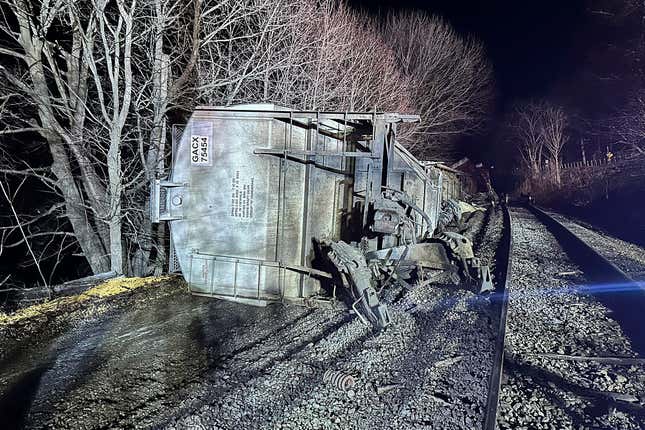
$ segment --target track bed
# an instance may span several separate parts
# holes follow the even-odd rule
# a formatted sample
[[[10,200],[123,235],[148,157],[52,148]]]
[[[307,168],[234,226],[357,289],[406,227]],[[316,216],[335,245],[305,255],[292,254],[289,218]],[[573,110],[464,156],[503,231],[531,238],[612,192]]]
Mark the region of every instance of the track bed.
[[[499,429],[518,429],[604,428],[637,429],[645,426],[643,407],[645,403],[645,367],[643,361],[626,359],[637,355],[610,310],[598,300],[578,288],[591,283],[584,277],[582,269],[571,261],[556,239],[531,213],[524,209],[516,209],[512,211],[513,223],[513,249],[506,331],[506,350],[498,420]],[[621,361],[594,360],[594,357],[622,357]]]
[[[611,236],[593,227],[556,213],[547,212],[579,237],[586,242],[607,259],[617,266],[634,280],[645,281],[645,248],[641,247],[637,245]]]

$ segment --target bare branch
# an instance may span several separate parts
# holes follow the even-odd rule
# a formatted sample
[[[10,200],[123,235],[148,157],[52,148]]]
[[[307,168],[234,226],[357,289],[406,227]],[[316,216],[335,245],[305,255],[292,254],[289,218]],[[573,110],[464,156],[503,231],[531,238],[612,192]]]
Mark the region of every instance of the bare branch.
[[[0,189],[2,192],[9,205],[13,215],[14,216],[20,231],[23,237],[30,254],[31,255],[36,266],[39,274],[42,280],[45,287],[48,287],[48,283],[41,269],[39,262],[36,257],[30,244],[24,231],[23,226],[16,212],[12,202],[5,188],[4,184],[0,180]]]

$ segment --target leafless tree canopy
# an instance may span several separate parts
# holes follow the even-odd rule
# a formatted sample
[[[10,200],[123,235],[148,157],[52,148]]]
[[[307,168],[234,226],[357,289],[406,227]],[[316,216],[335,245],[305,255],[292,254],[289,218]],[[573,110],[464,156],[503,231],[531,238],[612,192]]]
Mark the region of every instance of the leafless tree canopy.
[[[144,274],[152,263],[154,232],[146,213],[147,182],[156,175],[164,133],[166,111],[178,98],[196,62],[197,49],[192,38],[198,30],[201,7],[199,0],[192,2],[161,0],[146,2],[135,0],[50,1],[8,0],[1,2],[0,32],[7,43],[0,47],[2,83],[0,98],[3,144],[2,174],[35,178],[48,187],[52,197],[47,199],[51,205],[38,215],[16,214],[16,224],[35,226],[40,220],[53,216],[66,222],[54,231],[40,231],[27,234],[20,240],[28,241],[37,236],[73,237],[94,274],[111,270],[121,273]],[[52,162],[34,169],[32,159],[14,159],[8,137],[34,140],[43,143]],[[4,239],[14,237],[15,225],[3,226]],[[41,256],[58,258],[67,245],[60,239],[60,253]]]
[[[13,209],[0,223],[0,254],[13,247],[29,247],[26,258],[39,268],[44,261],[49,269],[40,282],[48,283],[63,255],[74,253],[84,256],[92,273],[113,272],[141,275],[159,270],[163,256],[163,227],[152,226],[148,217],[148,183],[163,175],[168,115],[174,111],[190,111],[195,104],[230,105],[240,103],[271,102],[291,108],[316,110],[420,112],[425,125],[409,131],[405,141],[422,154],[440,153],[448,138],[476,130],[482,126],[491,96],[491,72],[480,43],[460,37],[442,20],[420,14],[391,15],[385,25],[354,11],[336,0],[0,0],[0,172],[3,183],[2,204]],[[23,213],[16,204],[37,182],[43,202],[37,213]],[[15,150],[32,148],[30,157]]]
[[[407,141],[409,147],[417,153],[428,156],[446,156],[450,148],[448,144],[453,137],[475,132],[482,128],[488,116],[493,98],[492,69],[482,45],[474,39],[461,37],[442,19],[417,12],[406,12],[388,16],[382,31],[384,38],[395,53],[397,64],[407,81],[410,89],[411,105],[422,117],[421,125],[413,130]]]
[[[226,2],[211,1],[206,7],[220,8],[219,13],[210,15],[204,19],[205,38],[202,45],[198,91],[210,104],[223,105],[250,102],[270,102],[293,108],[312,110],[409,110],[406,82],[396,65],[393,51],[385,46],[379,36],[374,30],[375,24],[367,18],[351,11],[341,3],[330,1],[290,0],[279,2],[268,0],[234,0]]]
[[[543,107],[542,116],[542,130],[544,145],[547,150],[550,157],[550,164],[556,184],[560,185],[561,181],[560,173],[562,160],[562,151],[564,146],[568,139],[568,137],[565,131],[568,122],[566,114],[562,108],[547,104]]]
[[[633,99],[624,106],[618,109],[614,115],[606,120],[602,126],[602,132],[608,139],[608,143],[610,143],[619,151],[623,150],[628,152],[632,151],[641,155],[645,154],[645,91],[639,90],[634,92]]]
[[[536,102],[532,101],[514,107],[512,114],[506,124],[507,136],[515,144],[523,162],[529,173],[529,178],[536,180],[540,178],[545,164],[549,166],[549,174],[553,174],[553,179],[558,185],[560,181],[560,170],[562,159],[562,151],[568,139],[566,132],[567,124],[567,116],[562,108],[543,101]]]
[[[523,105],[519,105],[515,107],[510,119],[507,124],[508,131],[511,138],[515,143],[526,167],[530,170],[531,174],[536,175],[539,171],[542,164],[544,148],[544,142],[541,122],[542,106],[533,102]]]

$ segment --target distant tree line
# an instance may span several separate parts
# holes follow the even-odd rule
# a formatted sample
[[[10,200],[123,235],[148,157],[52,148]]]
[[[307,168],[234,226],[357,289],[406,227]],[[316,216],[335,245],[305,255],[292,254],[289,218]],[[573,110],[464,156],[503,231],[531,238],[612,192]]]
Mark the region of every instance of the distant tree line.
[[[150,224],[148,213],[149,181],[163,175],[169,122],[185,120],[196,104],[228,105],[250,102],[269,102],[295,109],[355,111],[396,111],[421,114],[422,124],[405,130],[402,139],[414,152],[426,157],[450,154],[453,138],[478,131],[486,120],[493,93],[491,68],[480,43],[461,36],[440,18],[418,13],[395,14],[382,21],[354,11],[336,0],[50,0],[0,0],[0,182],[1,186],[0,255],[20,255],[19,266],[38,274],[38,283],[47,285],[66,276],[59,271],[65,258],[82,258],[88,267],[77,272],[100,273],[110,271],[138,276],[161,271],[164,258],[164,228]],[[19,286],[20,280],[11,276],[18,268],[5,266],[4,286]]]
[[[569,138],[567,131],[568,123],[568,118],[563,108],[543,101],[518,104],[513,107],[504,124],[504,139],[515,146],[524,169],[526,179],[533,181],[549,180],[558,185],[561,183],[561,169],[563,149]]]
[[[588,158],[595,158],[645,156],[645,35],[645,3],[640,0],[586,0],[584,4],[588,27],[579,33],[573,45],[585,50],[580,53],[581,62],[576,72],[558,82],[549,92],[538,98],[515,103],[506,110],[497,138],[501,141],[499,147],[514,152],[513,162],[521,173],[518,183],[524,191],[553,193],[558,191],[562,184],[561,169],[563,162],[586,162]]]

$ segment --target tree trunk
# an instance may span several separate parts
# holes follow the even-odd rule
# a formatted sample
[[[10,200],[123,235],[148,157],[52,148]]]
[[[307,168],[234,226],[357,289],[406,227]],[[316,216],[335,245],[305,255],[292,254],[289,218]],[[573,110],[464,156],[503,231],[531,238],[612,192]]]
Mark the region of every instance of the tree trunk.
[[[107,158],[109,184],[109,193],[110,213],[108,222],[110,235],[110,270],[119,274],[123,274],[123,251],[122,242],[121,193],[122,195],[120,136],[112,132]]]
[[[561,185],[561,173],[560,162],[557,160],[555,160],[554,164],[554,168],[556,184],[559,186]]]
[[[163,174],[164,168],[166,128],[166,111],[168,103],[168,80],[170,64],[169,56],[163,52],[161,29],[155,47],[155,58],[153,74],[153,126],[150,136],[150,146],[146,158],[147,181],[151,181]],[[161,273],[160,263],[164,261],[163,229],[155,230],[149,217],[144,216],[142,228],[142,236],[130,261],[130,270],[134,276],[143,276],[149,274],[151,267],[155,273]],[[160,255],[152,263],[150,259],[152,250],[155,244]],[[146,200],[144,213],[149,214],[149,201]]]
[[[69,220],[78,243],[94,274],[102,273],[109,270],[110,262],[98,234],[92,229],[84,209],[82,194],[74,181],[70,165],[61,140],[55,136],[49,136],[48,141],[53,160],[51,168],[57,179],[57,187],[60,191],[65,201],[66,215]]]
[[[70,163],[70,157],[65,148],[63,142],[62,130],[55,117],[50,102],[50,95],[45,76],[42,60],[42,44],[39,40],[33,41],[28,31],[28,23],[21,21],[21,43],[27,54],[26,59],[34,92],[34,99],[38,104],[38,117],[45,132],[40,132],[48,142],[53,161],[51,168],[57,179],[56,184],[65,202],[66,213],[78,242],[94,274],[107,271],[109,267],[109,261],[99,235],[95,232],[88,220],[88,215],[85,208],[84,196],[74,179],[74,175]]]

